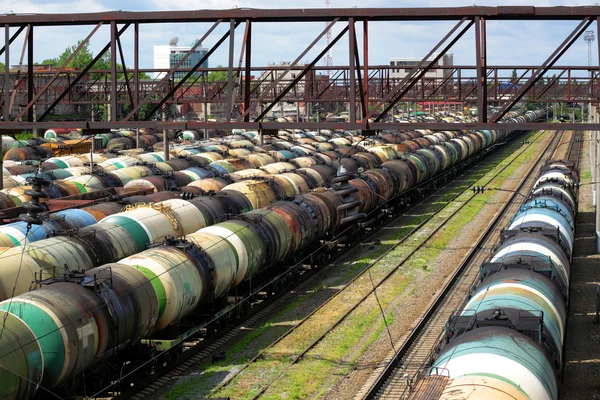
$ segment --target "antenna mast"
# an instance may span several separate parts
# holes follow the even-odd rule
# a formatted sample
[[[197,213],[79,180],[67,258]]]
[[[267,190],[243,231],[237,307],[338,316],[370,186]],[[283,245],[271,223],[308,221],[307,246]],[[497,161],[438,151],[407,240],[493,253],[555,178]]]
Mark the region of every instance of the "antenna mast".
[[[324,66],[327,67],[331,67],[332,65],[332,59],[331,50],[328,50],[324,57]],[[325,45],[327,48],[331,42],[331,30],[328,30],[325,35]],[[331,4],[329,0],[325,0],[325,3],[326,9],[330,9]],[[327,70],[327,75],[331,75],[331,70]],[[325,22],[326,26],[326,27],[330,24],[327,22]]]

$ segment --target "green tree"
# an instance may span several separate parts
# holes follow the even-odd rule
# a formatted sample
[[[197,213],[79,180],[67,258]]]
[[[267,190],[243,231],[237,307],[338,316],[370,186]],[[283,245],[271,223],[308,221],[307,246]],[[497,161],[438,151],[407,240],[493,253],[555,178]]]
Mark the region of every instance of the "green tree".
[[[512,82],[515,83],[517,82],[518,78],[516,69],[513,69],[512,74]]]
[[[67,64],[67,68],[71,68],[80,70],[86,68],[92,61],[95,57],[89,46],[89,41],[81,49]],[[46,65],[51,65],[56,68],[60,68],[75,52],[82,42],[80,39],[76,44],[66,48],[58,57],[44,60],[41,64]],[[110,51],[108,51],[90,68],[93,70],[110,70],[111,66],[110,57]],[[139,79],[149,79],[150,77],[145,73],[139,73]],[[124,75],[122,72],[118,72],[117,77],[119,79],[123,79]],[[121,64],[117,63],[117,71],[122,71],[123,68]],[[97,74],[91,74],[92,78],[96,78]],[[130,79],[134,76],[130,73],[129,77]]]
[[[226,71],[213,71],[208,73],[207,80],[208,83],[224,82],[228,81],[228,72]],[[218,64],[217,68],[223,68],[223,66]],[[235,76],[235,71],[234,73],[234,78]]]

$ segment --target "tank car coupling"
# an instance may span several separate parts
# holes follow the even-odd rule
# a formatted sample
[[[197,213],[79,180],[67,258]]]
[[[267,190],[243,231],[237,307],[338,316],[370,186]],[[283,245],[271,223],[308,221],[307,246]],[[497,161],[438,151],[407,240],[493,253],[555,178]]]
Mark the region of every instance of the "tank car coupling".
[[[366,213],[358,213],[358,207],[362,206],[363,202],[357,197],[358,189],[353,186],[348,182],[356,177],[352,174],[348,173],[344,167],[340,165],[337,175],[331,182],[335,193],[342,198],[343,203],[337,207],[337,211],[343,215],[340,224],[342,226],[357,222],[366,218]]]
[[[33,225],[41,225],[43,222],[39,213],[46,211],[47,207],[40,203],[40,198],[47,198],[48,194],[42,190],[44,186],[47,186],[52,182],[43,176],[39,168],[33,176],[27,178],[27,182],[32,185],[31,189],[25,190],[24,194],[31,197],[30,201],[23,204],[23,206],[29,211],[25,214],[21,214],[19,217],[20,220],[27,223],[28,230]]]

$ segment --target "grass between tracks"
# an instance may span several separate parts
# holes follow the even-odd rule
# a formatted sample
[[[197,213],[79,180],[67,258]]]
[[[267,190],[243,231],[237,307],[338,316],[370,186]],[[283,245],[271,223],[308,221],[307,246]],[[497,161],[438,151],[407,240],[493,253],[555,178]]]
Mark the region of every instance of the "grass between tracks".
[[[410,223],[383,228],[381,244],[377,246],[366,244],[360,258],[356,257],[340,266],[336,276],[327,279],[286,307],[261,327],[247,334],[227,351],[227,360],[201,366],[200,372],[172,388],[163,398],[169,400],[198,398],[206,395],[239,399],[251,398],[263,387],[280,374],[281,378],[265,393],[264,398],[271,399],[288,398],[292,399],[321,398],[334,383],[353,369],[364,367],[357,364],[357,360],[382,334],[387,336],[379,308],[373,296],[361,305],[298,363],[289,368],[289,361],[321,333],[324,328],[330,325],[327,321],[313,324],[305,334],[281,344],[276,350],[267,352],[264,356],[223,389],[215,393],[210,393],[211,388],[235,372],[260,350],[286,331],[366,267],[377,257],[429,216],[442,204],[470,185],[481,185],[513,159],[510,154],[518,151],[516,146],[509,145],[501,162],[487,167],[477,174],[446,191],[436,200],[419,207],[420,214],[412,216]],[[450,241],[477,213],[495,192],[487,191],[476,196],[424,247],[416,253],[389,279],[377,289],[378,299],[385,312],[387,325],[392,323],[395,315],[402,315],[402,304],[398,304],[398,297],[406,297],[419,288],[415,283],[427,276],[435,266],[436,260]],[[372,280],[376,283],[407,253],[417,245],[408,243],[395,249],[383,258],[373,270]],[[499,187],[524,162],[534,156],[536,146],[531,146],[511,165],[486,187]],[[470,191],[458,197],[454,207],[471,196]],[[431,224],[437,225],[437,216],[423,228]],[[370,286],[369,274],[364,281]],[[534,133],[530,133],[527,138],[534,137]]]

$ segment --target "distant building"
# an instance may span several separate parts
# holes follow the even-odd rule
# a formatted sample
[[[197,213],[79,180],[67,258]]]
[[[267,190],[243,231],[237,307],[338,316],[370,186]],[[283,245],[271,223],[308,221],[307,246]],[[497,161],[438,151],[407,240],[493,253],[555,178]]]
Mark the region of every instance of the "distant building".
[[[158,46],[154,46],[154,69],[166,69],[173,68],[188,52],[193,46],[176,46],[177,43],[172,41],[174,45]],[[208,52],[208,49],[200,46],[184,61],[180,68],[191,68],[197,64]],[[176,72],[174,75],[174,79],[182,79],[187,72]],[[165,77],[165,72],[159,72],[154,74],[154,79]],[[201,68],[208,68],[208,58],[202,63]],[[200,75],[199,71],[196,75]]]
[[[286,72],[286,68],[290,67],[291,62],[287,62],[274,63],[272,62],[268,63],[267,69],[259,76],[258,81],[266,83],[262,86],[266,88],[268,83],[281,79],[275,90],[276,94],[280,92],[284,89],[301,74],[306,65],[300,64]],[[305,75],[288,93],[288,95],[275,105],[266,115],[268,117],[295,117],[299,114],[303,115],[306,114],[306,103],[296,104],[286,100],[298,98],[298,95],[304,93],[309,75]]]
[[[409,73],[411,69],[419,63],[423,59],[417,58],[392,58],[390,61],[390,78],[395,79],[402,79]],[[453,54],[447,53],[442,56],[436,63],[431,70],[426,73],[424,77],[433,79],[438,78],[444,78],[453,72],[451,69],[445,69],[435,68],[438,66],[453,66]],[[434,54],[428,61],[432,61],[437,55]]]

